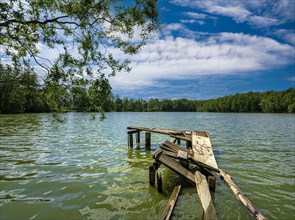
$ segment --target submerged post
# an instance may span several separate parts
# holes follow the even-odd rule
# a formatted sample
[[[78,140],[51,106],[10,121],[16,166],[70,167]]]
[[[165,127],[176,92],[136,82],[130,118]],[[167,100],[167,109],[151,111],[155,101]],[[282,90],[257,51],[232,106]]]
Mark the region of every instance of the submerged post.
[[[208,183],[210,191],[211,191],[215,192],[216,184],[216,180],[215,176],[213,176],[209,175],[208,178]]]
[[[149,181],[150,185],[154,185],[153,186],[155,185],[156,172],[156,168],[155,164],[151,164],[153,165],[150,165],[149,170]]]
[[[146,148],[150,148],[151,146],[151,133],[150,132],[146,132],[145,135],[145,146]]]
[[[192,146],[192,142],[190,141],[186,141],[186,148],[191,148]]]
[[[138,149],[140,146],[140,132],[139,130],[136,134],[136,145]]]
[[[128,145],[129,147],[133,147],[133,135],[130,131],[130,133],[128,133]]]
[[[177,139],[177,144],[180,145],[181,144],[180,139]]]
[[[157,178],[157,188],[158,192],[161,192],[159,193],[163,192],[162,185],[162,177],[161,173],[157,172],[156,171],[157,175],[156,174]]]

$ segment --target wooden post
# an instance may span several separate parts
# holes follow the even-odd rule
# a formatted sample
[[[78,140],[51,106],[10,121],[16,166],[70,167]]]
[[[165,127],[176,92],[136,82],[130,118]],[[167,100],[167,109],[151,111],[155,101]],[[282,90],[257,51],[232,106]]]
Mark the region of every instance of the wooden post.
[[[192,145],[191,141],[186,141],[186,148],[191,148],[192,146]]]
[[[157,188],[158,192],[161,192],[159,193],[163,192],[162,187],[162,177],[161,173],[157,172]]]
[[[213,176],[209,175],[208,178],[208,183],[210,191],[211,191],[215,192],[216,184],[216,180],[215,176]]]
[[[251,202],[243,193],[239,188],[234,182],[229,174],[225,173],[224,171],[220,169],[219,175],[225,182],[231,190],[235,195],[240,202],[245,206],[253,217],[257,220],[266,220],[267,218],[258,211]]]
[[[145,146],[146,148],[150,148],[151,146],[151,133],[150,132],[146,132],[145,135]]]
[[[181,142],[180,141],[182,140],[178,139],[177,138],[177,143],[179,146]]]
[[[156,172],[156,168],[155,164],[151,164],[153,165],[150,165],[149,170],[149,181],[150,185],[154,185],[153,186],[155,185]]]
[[[133,134],[132,133],[128,133],[128,145],[129,147],[133,147]]]
[[[166,208],[163,213],[162,218],[162,220],[168,220],[170,219],[174,208],[176,203],[181,189],[181,185],[179,185],[175,187],[168,202],[168,204]]]
[[[138,149],[140,146],[140,132],[139,130],[136,134],[136,143]]]
[[[207,178],[198,171],[196,171],[195,174],[195,179],[197,191],[203,208],[203,219],[206,220],[213,220],[217,219],[216,213],[213,204],[211,196],[208,185],[206,179]]]

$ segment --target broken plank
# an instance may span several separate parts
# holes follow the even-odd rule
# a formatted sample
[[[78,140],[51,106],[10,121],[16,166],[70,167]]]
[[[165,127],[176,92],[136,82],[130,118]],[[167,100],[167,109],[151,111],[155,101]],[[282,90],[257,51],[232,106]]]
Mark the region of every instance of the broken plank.
[[[162,153],[160,154],[159,154],[154,158],[163,164],[177,173],[187,178],[190,182],[195,183],[195,181],[194,174],[185,168],[177,162],[174,160],[170,158],[166,155]]]
[[[178,150],[187,151],[185,152],[189,151],[185,148],[183,148],[176,144],[169,141],[166,141],[162,144],[164,145],[171,149],[171,151],[177,152]]]
[[[193,132],[192,137],[192,149],[194,153],[194,156],[193,156],[195,160],[200,162],[217,170],[218,170],[218,166],[216,162],[212,148],[210,139],[209,137],[199,136],[197,132]]]
[[[179,185],[175,187],[168,202],[168,204],[166,208],[163,213],[162,218],[162,220],[169,220],[171,218],[173,211],[174,208],[176,204],[179,194],[181,190],[181,185]]]
[[[251,202],[243,193],[239,188],[234,182],[229,174],[220,169],[220,173],[219,174],[220,176],[231,190],[237,198],[247,209],[252,216],[257,220],[266,220],[267,218],[258,211]]]
[[[187,141],[191,141],[191,136],[189,135],[183,135],[185,136],[179,135],[169,135],[173,138],[175,138]]]
[[[213,204],[209,188],[208,184],[206,180],[206,177],[203,175],[198,171],[196,171],[195,174],[195,179],[197,191],[203,208],[203,219],[206,220],[212,220],[217,219],[216,213]]]

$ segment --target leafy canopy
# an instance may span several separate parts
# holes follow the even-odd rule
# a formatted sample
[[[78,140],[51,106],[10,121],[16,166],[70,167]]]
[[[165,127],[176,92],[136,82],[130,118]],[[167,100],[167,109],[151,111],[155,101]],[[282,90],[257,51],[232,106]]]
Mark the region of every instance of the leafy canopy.
[[[20,69],[28,68],[40,77],[42,75],[42,82],[53,88],[52,93],[57,86],[67,86],[88,85],[92,87],[93,99],[98,98],[103,99],[111,93],[106,76],[113,76],[120,71],[130,71],[129,60],[114,57],[112,51],[119,50],[125,54],[132,55],[138,51],[152,32],[158,28],[156,0],[132,0],[128,1],[112,0],[10,0],[0,2],[0,61],[13,66],[16,72],[20,72]],[[42,48],[53,49],[58,52],[55,58],[49,58],[41,55]],[[94,106],[99,110],[98,100],[93,100]],[[131,40],[135,34],[139,34],[138,41]]]

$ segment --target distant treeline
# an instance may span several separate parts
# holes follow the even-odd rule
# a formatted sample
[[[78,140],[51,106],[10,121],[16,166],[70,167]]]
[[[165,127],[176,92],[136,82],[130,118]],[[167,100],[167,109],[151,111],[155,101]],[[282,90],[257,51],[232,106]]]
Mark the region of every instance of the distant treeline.
[[[121,98],[110,93],[102,93],[100,88],[108,83],[99,80],[90,86],[84,86],[80,85],[68,87],[61,85],[56,86],[51,83],[45,84],[41,86],[38,83],[37,76],[29,71],[14,72],[9,66],[4,66],[0,64],[0,113],[4,114],[9,113],[55,112],[66,111],[79,111],[88,112],[97,111],[96,106],[101,106],[105,112],[109,112],[113,111],[118,112],[132,111],[137,112],[151,112],[155,111],[180,112],[251,112],[278,113],[295,113],[295,88],[290,88],[284,91],[251,92],[207,100],[191,100],[185,99],[171,100],[165,99],[161,100],[157,99],[151,99],[147,100],[139,99]]]
[[[181,99],[173,100],[163,99],[165,100],[153,99],[148,100],[121,98],[117,96],[112,98],[107,110],[112,111],[125,112],[123,111],[148,112],[156,111],[179,112],[241,112],[286,113],[295,113],[295,88],[290,88],[287,90],[282,91],[256,92],[250,92],[241,94],[237,94],[209,100],[195,100]]]

